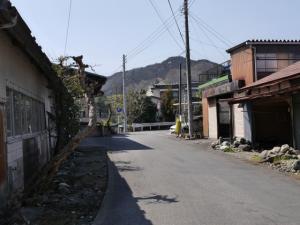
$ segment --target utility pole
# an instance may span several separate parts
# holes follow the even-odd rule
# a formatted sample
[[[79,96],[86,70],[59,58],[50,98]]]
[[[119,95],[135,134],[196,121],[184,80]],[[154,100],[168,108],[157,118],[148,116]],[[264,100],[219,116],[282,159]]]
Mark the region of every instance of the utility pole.
[[[127,110],[126,103],[127,105],[126,98],[126,92],[125,83],[126,67],[126,55],[123,55],[123,105],[124,121],[124,133],[128,132],[127,131]]]
[[[179,113],[180,119],[181,121],[182,113],[182,65],[180,62],[179,69],[179,93],[178,91],[179,95]]]
[[[188,117],[189,135],[191,139],[193,136],[193,123],[192,104],[192,99],[191,80],[191,70],[190,53],[189,34],[189,23],[188,5],[188,0],[184,0],[184,5],[185,25],[185,34],[186,42],[186,60],[187,80],[187,91],[188,111]]]

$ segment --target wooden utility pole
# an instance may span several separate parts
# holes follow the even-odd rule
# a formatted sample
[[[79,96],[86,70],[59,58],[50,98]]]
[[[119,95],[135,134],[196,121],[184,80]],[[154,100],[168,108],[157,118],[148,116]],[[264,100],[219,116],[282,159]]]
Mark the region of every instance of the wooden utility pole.
[[[191,78],[191,70],[190,53],[189,34],[189,23],[188,5],[188,0],[184,0],[184,9],[185,21],[185,25],[186,51],[186,61],[187,81],[187,94],[188,114],[188,119],[189,133],[189,137],[192,138],[193,136],[193,121],[192,102],[192,97]]]
[[[127,105],[126,96],[125,79],[126,71],[126,55],[123,55],[123,105],[124,121],[124,133],[128,132],[127,131],[127,110],[126,103]]]

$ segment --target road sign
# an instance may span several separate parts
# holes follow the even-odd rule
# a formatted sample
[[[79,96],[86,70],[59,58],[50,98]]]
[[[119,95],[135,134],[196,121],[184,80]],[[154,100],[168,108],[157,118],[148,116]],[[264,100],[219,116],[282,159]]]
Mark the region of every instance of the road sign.
[[[117,112],[119,113],[123,112],[123,109],[121,107],[117,107]]]

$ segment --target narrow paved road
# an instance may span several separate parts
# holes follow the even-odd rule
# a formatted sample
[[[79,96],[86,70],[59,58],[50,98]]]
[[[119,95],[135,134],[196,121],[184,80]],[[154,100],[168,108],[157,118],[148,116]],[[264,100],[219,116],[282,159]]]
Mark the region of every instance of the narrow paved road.
[[[119,136],[110,138],[90,139],[86,144],[107,146],[110,151],[109,156],[111,160],[112,170],[111,178],[112,187],[109,191],[104,208],[97,219],[95,225],[218,225],[300,225],[300,182],[268,169],[255,166],[227,156],[220,153],[207,150],[208,143],[194,143],[178,140],[164,132],[144,132],[131,134],[127,137]]]

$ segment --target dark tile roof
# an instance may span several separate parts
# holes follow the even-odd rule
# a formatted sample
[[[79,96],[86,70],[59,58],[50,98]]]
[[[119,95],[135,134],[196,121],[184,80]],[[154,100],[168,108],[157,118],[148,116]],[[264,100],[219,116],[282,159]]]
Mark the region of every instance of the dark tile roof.
[[[278,39],[280,40],[272,39],[251,39],[253,40],[248,40],[231,48],[226,51],[227,53],[231,53],[236,50],[243,47],[251,45],[300,45],[300,40],[290,40]]]

